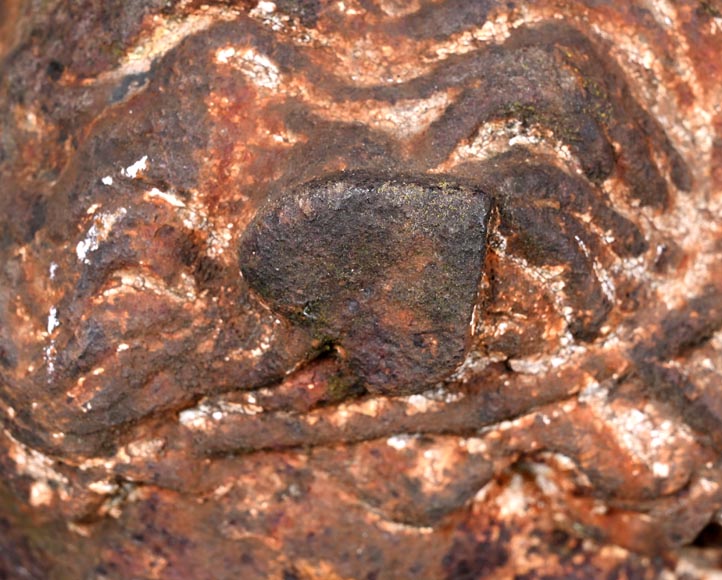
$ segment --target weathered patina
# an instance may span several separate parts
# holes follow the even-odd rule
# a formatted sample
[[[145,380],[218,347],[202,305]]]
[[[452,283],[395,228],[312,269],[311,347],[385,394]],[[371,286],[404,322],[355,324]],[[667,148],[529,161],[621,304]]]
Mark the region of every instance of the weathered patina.
[[[397,0],[42,2],[3,0],[0,7],[0,573],[10,578],[242,578],[317,579],[450,578],[696,578],[719,563],[722,490],[722,14],[714,2],[651,0],[628,2]]]

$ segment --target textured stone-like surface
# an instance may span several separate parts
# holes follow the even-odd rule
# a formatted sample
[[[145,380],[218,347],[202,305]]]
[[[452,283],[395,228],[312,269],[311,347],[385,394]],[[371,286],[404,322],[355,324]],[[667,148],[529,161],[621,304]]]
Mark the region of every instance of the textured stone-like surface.
[[[712,1],[550,2],[348,0],[343,2],[79,2],[6,0],[0,6],[0,574],[12,578],[613,578],[700,577],[721,558],[714,527],[722,504],[722,249],[722,13]]]
[[[333,347],[343,354],[362,388],[376,394],[399,394],[424,391],[450,375],[463,362],[484,259],[490,201],[483,192],[452,185],[448,179],[413,179],[344,172],[304,186],[300,191],[288,193],[272,207],[264,209],[247,229],[240,247],[239,264],[245,280],[276,311],[310,332],[309,354]]]

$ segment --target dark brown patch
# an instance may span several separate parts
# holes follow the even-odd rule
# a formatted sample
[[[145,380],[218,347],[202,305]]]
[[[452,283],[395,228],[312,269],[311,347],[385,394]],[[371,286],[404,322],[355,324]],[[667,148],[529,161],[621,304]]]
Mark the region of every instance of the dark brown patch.
[[[308,330],[320,346],[331,344],[342,349],[366,388],[374,392],[394,393],[419,392],[448,375],[463,359],[469,335],[469,322],[476,299],[484,256],[490,201],[486,195],[438,178],[389,178],[360,173],[337,175],[305,185],[263,210],[245,233],[240,252],[240,264],[245,280],[277,311]]]

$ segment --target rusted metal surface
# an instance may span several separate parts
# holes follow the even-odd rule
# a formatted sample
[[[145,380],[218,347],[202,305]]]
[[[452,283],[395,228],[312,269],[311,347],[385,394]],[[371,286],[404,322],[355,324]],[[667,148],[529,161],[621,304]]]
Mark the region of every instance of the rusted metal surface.
[[[722,12],[711,1],[551,2],[345,0],[341,2],[32,2],[0,1],[0,221],[0,574],[12,578],[614,578],[701,577],[722,558],[713,538],[722,502],[722,220]]]

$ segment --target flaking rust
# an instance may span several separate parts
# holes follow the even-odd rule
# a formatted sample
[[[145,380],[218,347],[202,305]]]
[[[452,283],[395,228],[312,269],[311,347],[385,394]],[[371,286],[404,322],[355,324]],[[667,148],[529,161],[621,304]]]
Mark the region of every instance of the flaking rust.
[[[719,566],[722,495],[722,275],[719,267],[722,201],[722,12],[711,2],[479,2],[366,0],[290,2],[126,2],[117,9],[93,0],[73,3],[0,1],[0,516],[0,576],[11,578],[281,578],[699,578]]]

